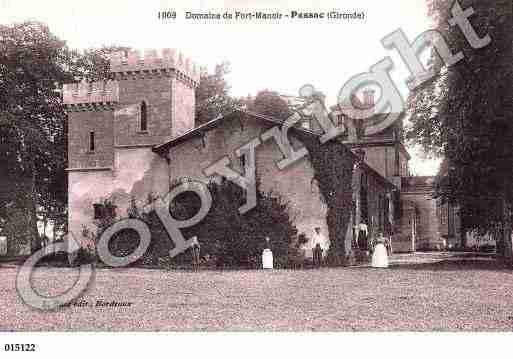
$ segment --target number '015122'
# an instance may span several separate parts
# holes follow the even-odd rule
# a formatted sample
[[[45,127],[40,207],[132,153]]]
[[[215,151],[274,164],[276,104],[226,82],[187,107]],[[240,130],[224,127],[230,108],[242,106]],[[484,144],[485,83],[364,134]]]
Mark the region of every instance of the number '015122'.
[[[34,344],[5,344],[4,347],[4,351],[13,352],[35,352],[36,350],[36,345]]]

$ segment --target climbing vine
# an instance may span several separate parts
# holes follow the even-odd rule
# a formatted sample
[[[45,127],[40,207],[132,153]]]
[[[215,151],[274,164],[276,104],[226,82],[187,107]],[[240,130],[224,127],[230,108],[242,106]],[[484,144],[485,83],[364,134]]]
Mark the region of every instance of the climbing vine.
[[[331,265],[342,265],[346,264],[348,253],[346,253],[345,238],[350,222],[352,207],[352,180],[355,161],[355,157],[347,147],[335,140],[330,141],[324,144],[321,144],[318,137],[310,135],[302,134],[298,136],[309,152],[310,161],[314,170],[314,178],[318,183],[321,195],[327,206],[327,222],[329,233],[329,238],[331,243],[328,255],[328,260]]]

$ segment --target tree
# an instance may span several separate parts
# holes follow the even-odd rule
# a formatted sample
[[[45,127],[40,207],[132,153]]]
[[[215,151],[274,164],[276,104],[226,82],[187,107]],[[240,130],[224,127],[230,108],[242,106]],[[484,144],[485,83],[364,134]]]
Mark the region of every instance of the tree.
[[[287,119],[291,115],[291,111],[289,106],[285,100],[281,98],[277,92],[268,90],[267,89],[259,92],[255,98],[248,103],[247,107],[249,111],[283,120]]]
[[[513,194],[513,124],[511,120],[513,116],[513,92],[512,5],[510,1],[459,1],[463,9],[473,5],[475,13],[471,20],[480,37],[489,34],[493,41],[482,49],[472,49],[458,27],[450,27],[448,21],[453,2],[446,0],[428,0],[430,13],[438,25],[438,30],[445,34],[452,48],[463,51],[466,59],[451,67],[446,69],[434,52],[431,57],[431,67],[443,74],[410,95],[411,126],[407,131],[407,137],[422,146],[427,153],[443,155],[447,162],[447,171],[438,183],[438,194],[448,201],[456,202],[459,206],[464,230],[478,229],[482,231],[494,231],[499,224],[506,231],[504,237],[510,242],[510,211]]]
[[[203,70],[200,77],[200,83],[195,92],[196,108],[196,125],[202,124],[214,119],[219,116],[225,115],[233,111],[240,103],[235,99],[229,96],[230,87],[225,77],[230,71],[228,62],[223,62],[223,63],[216,65],[214,73],[210,74]]]
[[[113,46],[95,50],[91,49],[82,54],[71,50],[66,46],[65,42],[54,35],[45,24],[38,22],[26,22],[12,25],[0,25],[0,103],[0,164],[3,174],[0,198],[0,216],[6,224],[4,229],[10,237],[20,241],[28,238],[34,251],[40,246],[37,224],[40,220],[46,223],[50,220],[61,230],[65,230],[66,223],[67,201],[66,147],[67,141],[66,115],[60,91],[62,84],[77,81],[83,78],[90,80],[104,78],[108,68],[107,53],[120,47]]]
[[[29,236],[34,240],[38,239],[37,222],[38,203],[47,198],[51,187],[61,178],[66,177],[64,172],[65,154],[64,142],[65,114],[63,110],[57,84],[70,81],[74,78],[66,69],[67,59],[64,42],[53,35],[45,25],[33,22],[0,27],[0,64],[3,76],[0,80],[0,130],[1,142],[5,149],[0,154],[6,181],[11,183],[7,187],[15,190],[2,196],[3,205],[15,203],[24,213],[25,225]]]
[[[246,98],[234,98],[229,95],[230,87],[226,79],[226,75],[230,74],[229,62],[224,62],[215,66],[215,72],[210,74],[203,70],[200,77],[200,83],[195,93],[196,98],[196,125],[200,125],[216,118],[216,117],[225,115],[237,108],[244,107],[250,111],[280,119],[286,119],[290,114],[290,110],[288,104],[280,97],[278,93],[270,90],[262,90],[254,98],[248,95]]]

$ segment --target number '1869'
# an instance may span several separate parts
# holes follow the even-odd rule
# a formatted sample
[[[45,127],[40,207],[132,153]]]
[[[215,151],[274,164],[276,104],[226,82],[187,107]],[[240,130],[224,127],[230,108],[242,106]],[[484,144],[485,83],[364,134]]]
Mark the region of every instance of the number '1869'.
[[[4,345],[4,349],[5,351],[16,352],[35,352],[36,350],[36,345],[34,344],[6,344]]]

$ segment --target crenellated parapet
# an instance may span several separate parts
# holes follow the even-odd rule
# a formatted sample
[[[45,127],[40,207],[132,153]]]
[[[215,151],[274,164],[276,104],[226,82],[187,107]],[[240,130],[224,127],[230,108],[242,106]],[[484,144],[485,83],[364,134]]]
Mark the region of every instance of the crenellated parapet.
[[[119,86],[117,81],[111,80],[106,81],[90,82],[84,80],[78,83],[64,84],[63,89],[63,102],[70,110],[87,110],[93,107],[101,109],[104,108],[111,108],[115,103],[119,102]]]
[[[129,51],[128,53],[122,52],[116,52],[111,55],[110,62],[111,73],[113,73],[115,78],[123,78],[135,76],[149,76],[161,74],[168,75],[174,74],[179,79],[185,82],[190,86],[197,87],[199,83],[201,70],[199,66],[174,49],[164,49],[160,51],[153,49],[144,51],[144,57],[138,50]]]

